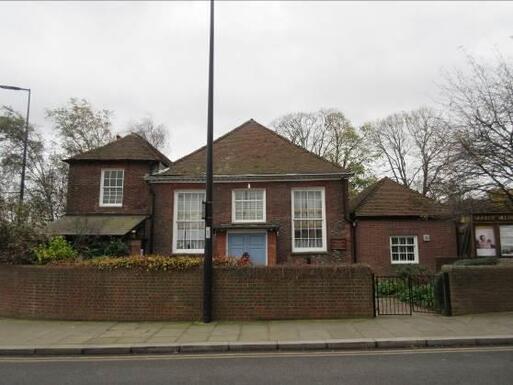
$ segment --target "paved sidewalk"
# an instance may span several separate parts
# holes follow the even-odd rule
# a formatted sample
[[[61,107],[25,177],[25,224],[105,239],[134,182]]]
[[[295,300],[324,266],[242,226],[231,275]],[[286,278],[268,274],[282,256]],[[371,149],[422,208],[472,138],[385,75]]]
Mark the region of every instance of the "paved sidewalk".
[[[280,342],[285,343],[342,340],[386,339],[390,340],[462,337],[513,336],[513,312],[450,317],[427,314],[416,314],[412,316],[383,316],[373,319],[273,321],[237,322],[214,322],[207,324],[196,322],[104,322],[82,321],[48,321],[5,319],[0,319],[0,349],[8,347],[46,348],[56,346],[64,347],[119,346],[133,346],[177,344],[250,343]]]

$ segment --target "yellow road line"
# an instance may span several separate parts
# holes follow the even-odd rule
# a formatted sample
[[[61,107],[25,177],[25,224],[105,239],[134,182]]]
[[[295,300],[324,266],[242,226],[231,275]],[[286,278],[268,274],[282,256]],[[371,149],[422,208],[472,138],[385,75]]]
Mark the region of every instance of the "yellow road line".
[[[69,362],[92,361],[131,361],[180,360],[204,360],[227,359],[256,358],[279,358],[308,357],[312,358],[317,357],[334,357],[392,355],[419,354],[452,353],[461,353],[468,352],[472,353],[489,352],[513,352],[513,347],[507,346],[502,347],[498,346],[496,347],[427,348],[411,349],[385,350],[349,351],[313,351],[291,352],[234,353],[196,354],[152,355],[136,354],[132,355],[64,356],[30,357],[0,357],[0,363],[27,363],[50,362]]]

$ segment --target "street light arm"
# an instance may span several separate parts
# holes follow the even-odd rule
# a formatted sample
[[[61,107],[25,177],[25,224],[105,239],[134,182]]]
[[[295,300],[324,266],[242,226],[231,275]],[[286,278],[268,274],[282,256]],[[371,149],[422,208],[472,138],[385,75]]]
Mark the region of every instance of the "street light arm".
[[[6,85],[0,85],[0,88],[5,89],[12,90],[25,91],[29,91],[30,93],[30,89],[26,88],[19,87]]]

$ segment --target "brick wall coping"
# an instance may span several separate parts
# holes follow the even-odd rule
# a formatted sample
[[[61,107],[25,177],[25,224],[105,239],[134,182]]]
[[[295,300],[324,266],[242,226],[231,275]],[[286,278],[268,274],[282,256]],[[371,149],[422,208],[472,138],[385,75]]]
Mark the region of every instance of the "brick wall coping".
[[[509,265],[510,264],[499,264],[495,265],[476,265],[472,266],[456,265],[442,265],[442,271],[446,272],[455,271],[467,271],[492,270],[499,270],[497,271],[506,270],[513,270],[513,264]]]

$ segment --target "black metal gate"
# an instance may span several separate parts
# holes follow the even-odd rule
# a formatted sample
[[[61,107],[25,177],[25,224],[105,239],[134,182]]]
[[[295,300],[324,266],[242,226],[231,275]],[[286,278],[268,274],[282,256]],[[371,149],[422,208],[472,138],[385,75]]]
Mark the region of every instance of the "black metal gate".
[[[411,315],[415,312],[432,313],[438,311],[434,297],[434,275],[415,275],[407,277],[395,276],[375,276],[374,281],[374,302],[376,315]]]

